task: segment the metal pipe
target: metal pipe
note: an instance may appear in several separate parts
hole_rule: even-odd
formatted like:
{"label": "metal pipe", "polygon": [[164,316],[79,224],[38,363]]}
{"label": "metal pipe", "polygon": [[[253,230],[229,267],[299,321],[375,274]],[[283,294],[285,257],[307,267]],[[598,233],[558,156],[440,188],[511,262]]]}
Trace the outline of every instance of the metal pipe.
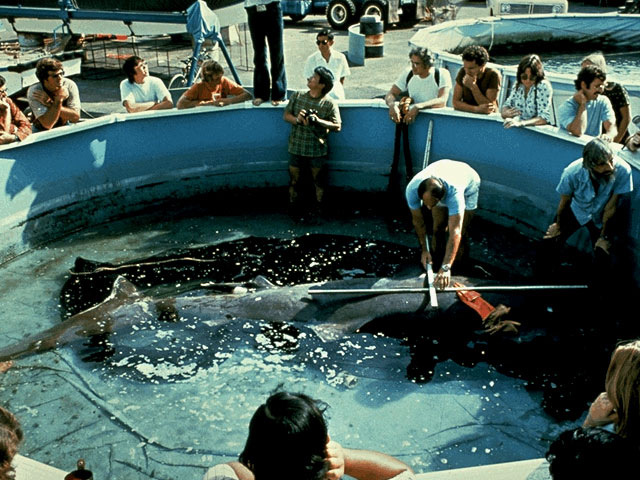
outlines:
{"label": "metal pipe", "polygon": [[[588,285],[523,285],[509,286],[502,285],[500,286],[479,286],[447,287],[441,290],[435,290],[435,293],[465,291],[524,291],[547,290],[588,289]],[[373,288],[369,289],[308,289],[308,295],[321,294],[368,294],[372,295],[387,294],[414,293],[421,293],[425,294],[430,292],[430,288]]]}

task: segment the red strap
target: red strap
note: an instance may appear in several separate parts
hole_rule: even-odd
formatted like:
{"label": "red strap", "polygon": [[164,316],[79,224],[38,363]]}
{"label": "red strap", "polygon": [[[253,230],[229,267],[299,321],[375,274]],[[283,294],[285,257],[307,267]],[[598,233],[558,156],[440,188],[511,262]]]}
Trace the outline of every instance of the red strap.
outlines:
{"label": "red strap", "polygon": [[[471,290],[467,290],[463,291],[457,291],[456,294],[461,301],[478,313],[483,321],[495,310],[495,307],[481,297],[481,296],[478,292]],[[454,281],[453,286],[456,287],[465,287],[461,284]]]}

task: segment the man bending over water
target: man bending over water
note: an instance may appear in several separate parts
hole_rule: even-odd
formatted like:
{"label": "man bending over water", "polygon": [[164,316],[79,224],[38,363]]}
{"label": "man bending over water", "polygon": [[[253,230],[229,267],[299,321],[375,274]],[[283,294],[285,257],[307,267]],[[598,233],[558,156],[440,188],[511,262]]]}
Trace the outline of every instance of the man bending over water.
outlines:
{"label": "man bending over water", "polygon": [[432,211],[433,235],[432,249],[439,261],[447,229],[449,236],[444,253],[444,258],[434,281],[436,287],[443,288],[449,286],[451,275],[451,267],[458,253],[468,253],[467,233],[470,222],[477,207],[480,177],[470,166],[462,162],[451,160],[441,160],[433,163],[416,175],[408,184],[406,190],[406,199],[412,215],[412,220],[421,248],[421,262],[424,268],[434,262],[426,241],[427,231],[421,205]]}

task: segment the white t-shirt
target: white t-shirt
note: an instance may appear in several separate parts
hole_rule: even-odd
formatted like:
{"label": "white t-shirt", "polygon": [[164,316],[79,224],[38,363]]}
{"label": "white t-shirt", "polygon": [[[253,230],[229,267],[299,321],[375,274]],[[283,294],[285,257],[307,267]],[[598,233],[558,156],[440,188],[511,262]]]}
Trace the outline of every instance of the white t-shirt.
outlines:
{"label": "white t-shirt", "polygon": [[444,87],[451,89],[452,83],[449,71],[445,68],[439,68],[439,84],[435,83],[435,67],[431,67],[429,74],[426,78],[422,78],[417,75],[412,75],[407,86],[406,78],[411,70],[409,67],[400,74],[393,84],[402,91],[408,91],[410,96],[415,103],[421,103],[438,97],[439,90]]}
{"label": "white t-shirt", "polygon": [[136,83],[132,83],[127,79],[123,80],[120,85],[121,100],[123,104],[126,100],[130,104],[134,103],[155,102],[161,102],[167,97],[171,99],[171,96],[167,88],[162,80],[156,77],[148,76],[142,84]]}
{"label": "white t-shirt", "polygon": [[340,81],[341,77],[346,77],[350,75],[350,71],[347,60],[344,54],[331,49],[331,54],[329,58],[329,63],[325,60],[320,51],[317,51],[308,57],[304,69],[305,78],[311,77],[315,68],[319,66],[323,66],[329,69],[332,73],[334,77],[334,84],[333,89],[329,92],[329,96],[337,100],[345,99],[344,87]]}

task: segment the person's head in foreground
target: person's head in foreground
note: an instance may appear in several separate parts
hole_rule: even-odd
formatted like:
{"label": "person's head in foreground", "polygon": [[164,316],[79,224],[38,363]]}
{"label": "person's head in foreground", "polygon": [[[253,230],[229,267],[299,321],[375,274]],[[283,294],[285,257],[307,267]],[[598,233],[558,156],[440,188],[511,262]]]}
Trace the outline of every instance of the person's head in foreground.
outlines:
{"label": "person's head in foreground", "polygon": [[248,436],[244,449],[240,455],[240,462],[250,469],[258,480],[280,479],[285,480],[322,480],[329,469],[324,456],[329,436],[324,415],[324,406],[304,394],[280,392],[269,397],[265,403],[258,408],[251,419]]}
{"label": "person's head in foreground", "polygon": [[14,477],[14,472],[12,466],[12,462],[23,439],[23,432],[19,422],[13,414],[4,408],[0,406],[0,480],[12,480]]}
{"label": "person's head in foreground", "polygon": [[609,399],[617,415],[616,430],[619,435],[632,441],[635,445],[640,445],[640,340],[633,340],[619,345],[614,351],[608,369],[605,381],[605,388]]}
{"label": "person's head in foreground", "polygon": [[619,478],[626,478],[630,473],[635,471],[633,450],[628,441],[619,435],[601,428],[587,427],[580,427],[575,429],[562,432],[550,446],[545,458],[549,463],[549,470],[553,480],[597,480]]}

